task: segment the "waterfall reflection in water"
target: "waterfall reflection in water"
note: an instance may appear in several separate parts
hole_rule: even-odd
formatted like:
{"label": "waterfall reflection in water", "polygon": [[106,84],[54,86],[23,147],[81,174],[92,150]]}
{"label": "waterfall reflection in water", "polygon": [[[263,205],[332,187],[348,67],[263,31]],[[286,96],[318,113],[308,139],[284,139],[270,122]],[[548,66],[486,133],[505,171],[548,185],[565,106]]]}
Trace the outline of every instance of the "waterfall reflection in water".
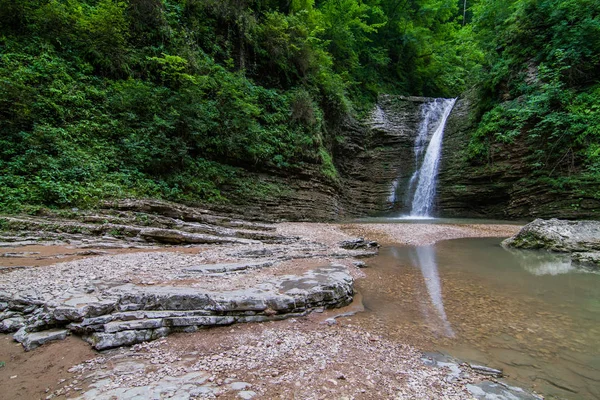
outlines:
{"label": "waterfall reflection in water", "polygon": [[447,317],[444,308],[444,301],[442,297],[442,286],[435,256],[435,249],[431,246],[419,246],[411,250],[411,258],[414,266],[420,269],[432,304],[441,322],[444,335],[448,337],[454,337],[454,332]]}
{"label": "waterfall reflection in water", "polygon": [[[448,319],[444,308],[444,304],[442,294],[442,287],[436,260],[435,248],[432,246],[419,246],[414,248],[410,249],[410,258],[413,266],[419,269],[422,275],[429,297],[431,303],[437,316],[436,320],[438,320],[444,336],[451,338],[455,337],[455,334]],[[430,323],[434,322],[428,307],[423,307],[422,311],[425,317]],[[397,249],[392,248],[390,253],[399,259]]]}
{"label": "waterfall reflection in water", "polygon": [[[528,251],[508,251],[500,246],[501,239],[483,239],[463,239],[443,241],[429,247],[413,248],[406,246],[382,247],[379,256],[371,261],[366,279],[355,281],[368,311],[353,317],[353,322],[427,350],[443,351],[462,360],[502,369],[512,384],[535,389],[550,398],[576,400],[600,400],[600,273],[587,273],[556,254]],[[455,335],[450,338],[444,334],[446,328]]]}

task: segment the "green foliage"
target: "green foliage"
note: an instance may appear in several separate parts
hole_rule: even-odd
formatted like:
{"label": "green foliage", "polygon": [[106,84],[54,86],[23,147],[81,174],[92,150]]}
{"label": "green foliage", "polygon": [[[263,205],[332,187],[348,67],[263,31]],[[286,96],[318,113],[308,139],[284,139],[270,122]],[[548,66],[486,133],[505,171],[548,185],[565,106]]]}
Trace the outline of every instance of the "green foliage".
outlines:
{"label": "green foliage", "polygon": [[[361,67],[360,57],[366,53],[373,50],[369,46],[372,40],[370,36],[387,23],[382,9],[375,5],[369,5],[364,2],[355,0],[326,0],[320,8],[322,15],[323,35],[328,41],[328,49],[335,62],[336,71],[345,74],[354,72]],[[373,61],[385,62],[385,58],[373,57]]]}
{"label": "green foliage", "polygon": [[337,181],[339,178],[339,174],[333,162],[331,154],[323,146],[319,150],[319,154],[321,158],[323,166],[321,172],[322,170],[323,175],[333,181]]}
{"label": "green foliage", "polygon": [[[378,3],[386,18],[386,24],[377,31],[374,40],[384,51],[387,61],[376,66],[364,68],[364,80],[375,80],[369,87],[383,87],[388,91],[395,88],[408,93],[432,96],[455,96],[467,88],[467,79],[479,61],[480,53],[467,34],[469,28],[461,29],[458,20],[463,18],[455,0],[417,0],[413,1],[382,1]],[[385,86],[376,82],[386,82]]]}
{"label": "green foliage", "polygon": [[576,182],[600,181],[599,152],[600,142],[600,22],[597,16],[600,11],[600,5],[593,1],[551,0],[513,0],[502,3],[489,0],[481,0],[476,8],[474,28],[486,57],[486,68],[481,76],[482,95],[481,120],[468,149],[473,160],[486,158],[494,143],[511,144],[518,140],[529,147],[528,164],[535,178],[559,189]]}
{"label": "green foliage", "polygon": [[[228,70],[197,47],[192,56],[175,44],[169,50],[140,49],[124,43],[130,37],[124,17],[127,4],[107,1],[86,3],[49,1],[42,4],[29,3],[21,8],[32,34],[25,37],[13,33],[1,38],[2,54],[0,61],[0,128],[3,132],[0,142],[0,208],[7,211],[27,208],[29,203],[56,206],[90,206],[104,198],[133,197],[156,197],[189,202],[226,200],[221,191],[222,187],[237,187],[242,175],[235,166],[287,168],[306,161],[320,162],[318,150],[323,120],[322,112],[305,88],[286,91],[258,86],[241,73]],[[131,74],[125,65],[140,63]],[[42,15],[47,15],[53,23],[43,23]],[[127,53],[137,53],[135,57],[127,58]]]}
{"label": "green foliage", "polygon": [[482,122],[469,147],[472,158],[483,158],[493,143],[512,143],[523,134],[536,150],[529,163],[553,178],[586,164],[586,173],[595,174],[599,169],[598,121],[599,27],[594,0],[480,0],[467,9],[467,24],[462,26],[462,11],[455,0],[295,0],[286,2],[261,0],[0,0],[0,210],[33,209],[42,205],[55,207],[92,206],[101,199],[127,197],[155,197],[187,202],[226,201],[229,195],[256,196],[282,192],[264,183],[247,181],[246,169],[285,172],[301,169],[306,163],[318,164],[324,177],[336,182],[339,177],[330,150],[340,141],[338,123],[349,114],[365,115],[380,92],[416,95],[456,96],[478,79],[482,88]]}
{"label": "green foliage", "polygon": [[[334,125],[346,114],[368,108],[379,90],[407,91],[406,80],[432,80],[431,85],[419,85],[418,92],[434,94],[459,90],[463,83],[449,85],[436,78],[451,51],[435,41],[459,31],[452,21],[456,10],[450,1],[421,0],[396,11],[397,1],[329,0],[316,3],[312,0],[277,1],[155,0],[0,0],[0,188],[0,209],[10,211],[47,205],[56,207],[91,206],[101,199],[125,197],[156,197],[188,202],[227,201],[223,191],[263,195],[273,187],[257,184],[255,190],[243,182],[243,169],[285,169],[302,167],[303,163],[319,163],[324,176],[335,181],[338,177],[331,154],[325,149],[336,141]],[[408,42],[431,46],[425,50],[438,60],[407,69],[405,61],[421,51]],[[403,45],[393,44],[402,31]],[[450,76],[462,74],[455,69]]]}

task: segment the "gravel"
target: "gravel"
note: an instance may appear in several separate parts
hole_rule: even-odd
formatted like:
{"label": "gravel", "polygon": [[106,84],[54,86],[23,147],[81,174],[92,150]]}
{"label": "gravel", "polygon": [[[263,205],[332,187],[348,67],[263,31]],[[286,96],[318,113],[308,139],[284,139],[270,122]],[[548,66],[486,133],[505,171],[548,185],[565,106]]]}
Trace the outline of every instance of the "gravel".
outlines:
{"label": "gravel", "polygon": [[446,368],[434,368],[426,366],[421,359],[423,354],[413,347],[387,340],[344,321],[332,326],[322,325],[308,319],[217,329],[172,337],[99,356],[74,368],[79,386],[88,384],[95,388],[93,381],[102,379],[102,387],[92,393],[99,398],[105,398],[135,388],[144,388],[145,393],[163,393],[165,378],[172,385],[185,386],[191,373],[200,372],[202,377],[191,398],[236,398],[241,390],[251,389],[259,398],[283,398],[319,399],[326,398],[367,399],[378,398],[417,399],[431,398],[442,399],[464,399],[470,397],[465,385],[479,383],[480,377],[470,372],[466,366],[459,366],[461,373],[457,377]]}

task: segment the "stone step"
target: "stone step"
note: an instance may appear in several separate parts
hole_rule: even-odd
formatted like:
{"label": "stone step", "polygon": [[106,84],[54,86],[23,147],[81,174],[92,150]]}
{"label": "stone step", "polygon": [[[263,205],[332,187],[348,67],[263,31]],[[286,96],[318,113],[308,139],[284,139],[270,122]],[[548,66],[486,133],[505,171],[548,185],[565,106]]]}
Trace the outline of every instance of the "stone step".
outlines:
{"label": "stone step", "polygon": [[55,329],[29,333],[22,327],[13,337],[17,342],[21,343],[26,351],[29,351],[51,341],[62,340],[66,338],[69,333],[68,329]]}

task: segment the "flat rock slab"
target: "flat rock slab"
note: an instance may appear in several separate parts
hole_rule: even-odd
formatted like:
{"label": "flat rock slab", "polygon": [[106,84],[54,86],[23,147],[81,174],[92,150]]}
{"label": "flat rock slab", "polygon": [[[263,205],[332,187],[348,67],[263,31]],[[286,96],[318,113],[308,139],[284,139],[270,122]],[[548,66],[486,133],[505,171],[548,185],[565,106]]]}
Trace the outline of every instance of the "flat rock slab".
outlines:
{"label": "flat rock slab", "polygon": [[210,235],[195,233],[189,233],[176,230],[164,229],[148,229],[140,232],[139,236],[146,240],[169,244],[209,244],[232,243],[238,243],[242,244],[257,243],[258,241],[248,239],[219,236]]}
{"label": "flat rock slab", "polygon": [[573,260],[585,265],[596,266],[600,266],[600,222],[596,221],[573,221],[554,219],[547,220],[537,219],[522,228],[517,235],[503,241],[502,245],[509,248],[528,249],[544,249],[550,251],[570,254]]}
{"label": "flat rock slab", "polygon": [[25,350],[29,351],[51,341],[63,340],[69,335],[69,331],[65,329],[55,329],[38,332],[27,333],[23,328],[14,335],[14,339],[22,344]]}
{"label": "flat rock slab", "polygon": [[273,260],[264,260],[260,261],[256,261],[239,263],[231,263],[209,264],[200,265],[184,268],[184,271],[195,273],[210,274],[216,274],[236,272],[242,271],[250,269],[258,269],[272,266],[276,262]]}
{"label": "flat rock slab", "polygon": [[[39,293],[21,291],[18,298],[7,293],[0,293],[0,299],[4,310],[0,315],[3,330],[20,329],[14,337],[28,350],[49,341],[63,338],[70,332],[81,335],[95,348],[100,350],[133,344],[156,339],[177,331],[193,331],[199,328],[246,322],[261,322],[305,315],[316,308],[332,308],[345,306],[351,302],[354,294],[353,279],[345,266],[333,264],[307,271],[300,275],[286,275],[267,277],[263,282],[244,289],[215,291],[191,286],[163,284],[149,286],[118,282],[97,284],[92,287],[74,287],[59,295],[40,299]],[[200,270],[204,272],[229,271],[237,269],[271,265],[274,261],[264,260],[259,262],[249,263],[204,265]],[[57,326],[67,328],[59,330],[46,330]]]}
{"label": "flat rock slab", "polygon": [[187,400],[188,399],[200,397],[209,397],[214,398],[220,389],[217,384],[208,381],[210,374],[202,371],[190,372],[177,377],[167,376],[160,379],[147,385],[134,387],[124,388],[117,387],[106,390],[106,386],[110,381],[102,376],[101,374],[97,374],[99,379],[95,382],[91,384],[89,389],[84,394],[74,399],[89,400],[135,399],[161,399],[166,398]]}
{"label": "flat rock slab", "polygon": [[507,385],[503,383],[496,383],[488,381],[484,381],[477,384],[467,384],[466,386],[468,391],[475,399],[486,400],[543,400],[542,397],[527,392],[520,388]]}
{"label": "flat rock slab", "polygon": [[[473,398],[481,400],[543,400],[543,398],[520,388],[508,385],[500,381],[495,382],[485,381],[477,383],[467,384],[466,388]],[[447,380],[451,382],[463,380],[466,378],[466,372],[460,366],[463,362],[448,355],[437,352],[430,352],[423,355],[422,360],[424,364],[433,367],[446,369],[447,373]],[[481,375],[488,376],[498,377],[502,376],[502,371],[482,365],[470,364],[471,370]]]}
{"label": "flat rock slab", "polygon": [[503,376],[503,371],[498,369],[491,368],[486,366],[474,364],[469,364],[470,368],[477,373],[484,375],[496,377],[498,377],[498,378]]}

